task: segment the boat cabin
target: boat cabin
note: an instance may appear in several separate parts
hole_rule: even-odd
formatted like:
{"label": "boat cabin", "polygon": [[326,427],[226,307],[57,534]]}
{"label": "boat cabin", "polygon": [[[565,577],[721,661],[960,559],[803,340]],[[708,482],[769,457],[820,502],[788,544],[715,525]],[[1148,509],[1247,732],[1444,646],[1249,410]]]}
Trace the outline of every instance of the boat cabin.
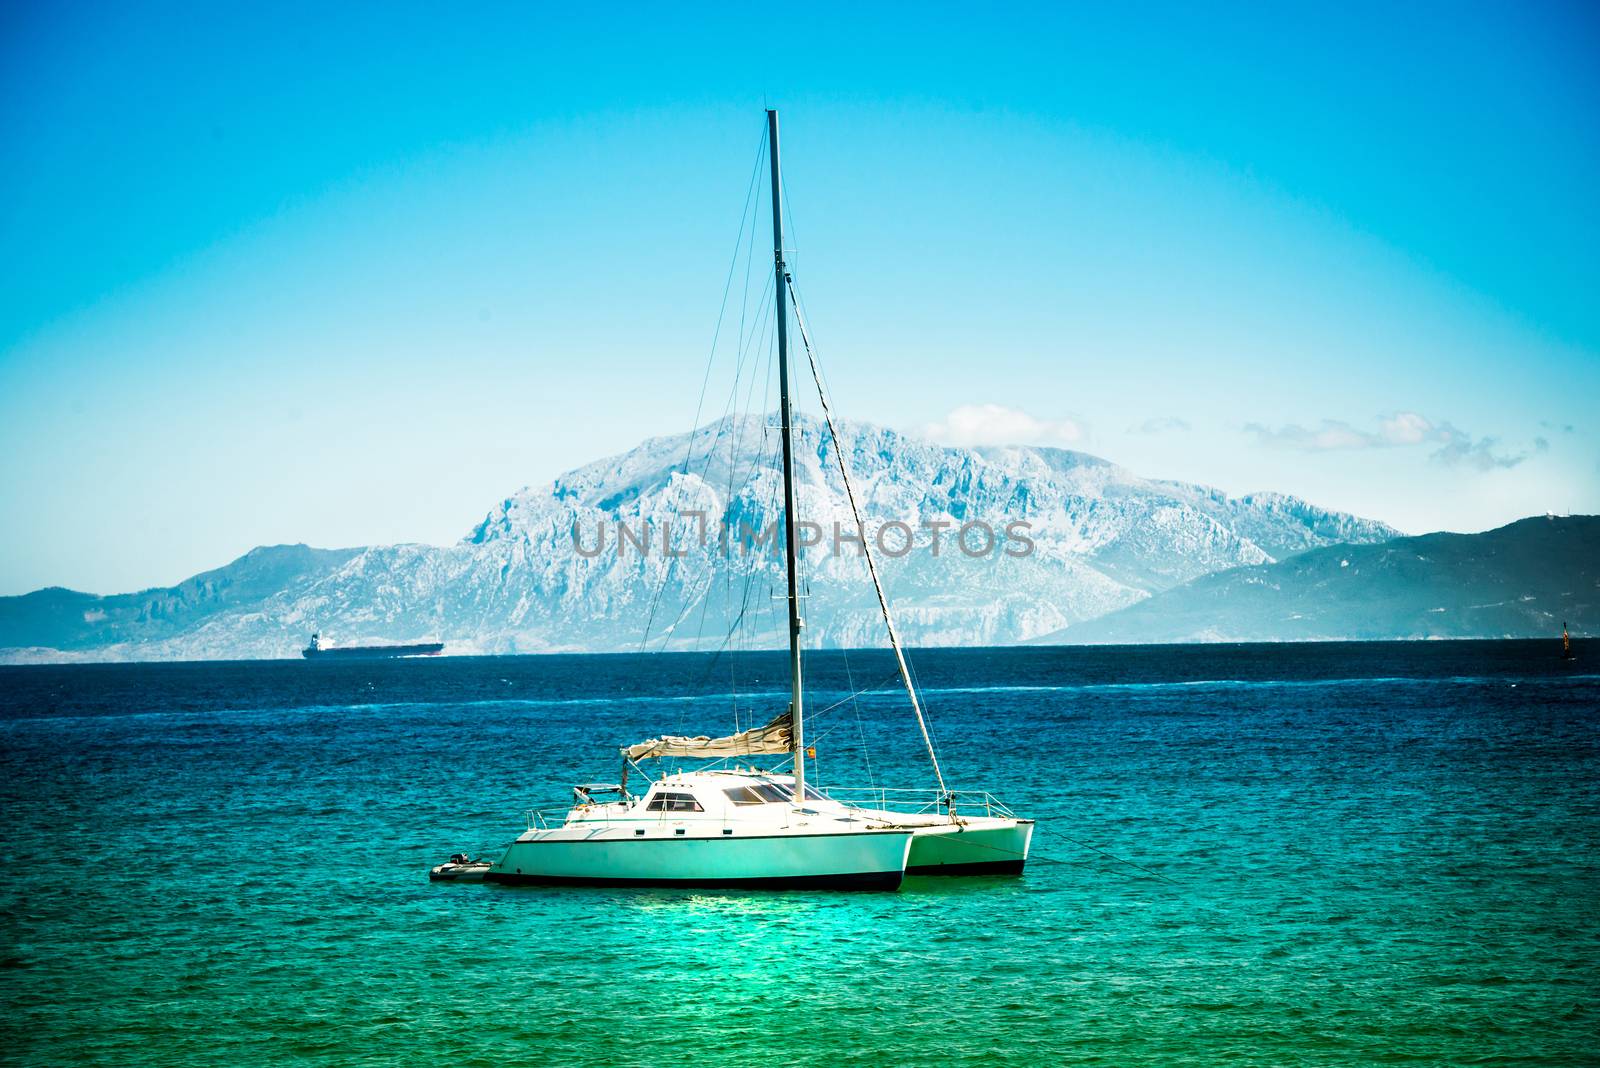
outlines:
{"label": "boat cabin", "polygon": [[805,789],[806,806],[794,804],[794,777],[751,769],[681,772],[653,782],[645,795],[609,801],[592,800],[593,786],[575,789],[579,802],[567,815],[567,823],[628,822],[655,824],[663,822],[787,824],[791,815],[843,814],[844,807],[808,785]]}

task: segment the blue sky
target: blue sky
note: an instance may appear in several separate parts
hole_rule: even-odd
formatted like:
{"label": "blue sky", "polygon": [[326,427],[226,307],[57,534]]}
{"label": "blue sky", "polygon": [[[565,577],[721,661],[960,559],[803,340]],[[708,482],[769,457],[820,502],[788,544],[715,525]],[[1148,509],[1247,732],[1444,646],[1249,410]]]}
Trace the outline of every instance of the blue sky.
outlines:
{"label": "blue sky", "polygon": [[1028,440],[1091,450],[1149,475],[1292,493],[1413,530],[1477,530],[1542,511],[1600,511],[1600,14],[1586,4],[1153,8],[1017,6],[608,7],[602,15],[529,5],[459,8],[10,5],[0,25],[0,513],[5,515],[0,594],[59,584],[103,593],[169,583],[264,543],[453,542],[506,493],[692,421],[766,102],[781,107],[797,273],[842,413],[955,441]]}

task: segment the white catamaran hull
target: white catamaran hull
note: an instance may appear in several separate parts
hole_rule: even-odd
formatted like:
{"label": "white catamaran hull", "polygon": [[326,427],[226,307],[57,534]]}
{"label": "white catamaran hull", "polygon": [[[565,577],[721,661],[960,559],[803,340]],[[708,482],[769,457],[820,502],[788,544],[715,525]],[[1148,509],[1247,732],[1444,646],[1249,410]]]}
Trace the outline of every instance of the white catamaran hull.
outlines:
{"label": "white catamaran hull", "polygon": [[914,833],[908,829],[813,833],[661,835],[653,831],[641,837],[625,827],[573,835],[570,830],[530,831],[512,844],[484,877],[487,882],[539,885],[651,886],[713,888],[896,889],[902,881]]}
{"label": "white catamaran hull", "polygon": [[963,817],[953,825],[946,816],[931,814],[911,814],[877,811],[866,814],[913,830],[914,836],[907,864],[907,875],[978,875],[1019,874],[1024,870],[1034,825],[1033,820],[1004,817]]}
{"label": "white catamaran hull", "polygon": [[976,819],[963,826],[921,829],[915,833],[907,867],[907,875],[970,875],[1020,874],[1024,869],[1033,830],[1033,820]]}

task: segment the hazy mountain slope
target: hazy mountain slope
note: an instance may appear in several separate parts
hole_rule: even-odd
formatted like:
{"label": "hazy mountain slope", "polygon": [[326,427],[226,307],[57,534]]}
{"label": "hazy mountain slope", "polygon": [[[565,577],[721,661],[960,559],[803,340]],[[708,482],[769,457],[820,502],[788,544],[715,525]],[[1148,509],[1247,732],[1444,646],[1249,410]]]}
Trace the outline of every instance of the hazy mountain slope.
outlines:
{"label": "hazy mountain slope", "polygon": [[100,596],[53,587],[20,596],[0,598],[0,647],[33,646],[72,651],[132,642],[149,642],[187,633],[218,613],[253,605],[284,591],[303,587],[358,555],[361,549],[323,550],[300,545],[259,547],[224,566],[195,576],[175,586],[119,595]]}
{"label": "hazy mountain slope", "polygon": [[1041,641],[1102,643],[1495,637],[1556,637],[1564,620],[1584,634],[1600,630],[1600,516],[1533,517],[1482,534],[1434,534],[1396,539],[1379,545],[1323,547],[1275,564],[1240,568],[1203,577],[1102,618],[1077,624]]}
{"label": "hazy mountain slope", "polygon": [[[782,640],[782,555],[745,544],[778,522],[781,490],[773,416],[728,418],[685,435],[655,439],[504,499],[457,546],[380,546],[319,559],[318,566],[260,582],[218,609],[155,622],[98,620],[66,591],[40,591],[38,607],[17,617],[56,621],[49,626],[14,626],[4,636],[13,658],[34,658],[42,647],[119,657],[180,658],[293,655],[315,628],[342,640],[442,638],[455,651],[621,650],[647,647],[716,648],[728,641],[775,644]],[[891,521],[917,530],[914,549],[882,566],[908,641],[925,644],[991,644],[1025,640],[1117,609],[1210,571],[1264,562],[1337,540],[1380,541],[1396,534],[1388,527],[1273,494],[1233,499],[1211,488],[1142,478],[1104,460],[1071,451],[1030,448],[948,449],[864,424],[842,424],[841,437],[871,533]],[[859,555],[831,552],[835,522],[846,535],[854,527],[823,426],[800,417],[796,459],[800,509],[822,544],[805,552],[807,641],[820,645],[877,644],[882,623]],[[999,539],[991,552],[969,556],[954,540],[962,523],[985,523]],[[937,554],[924,523],[946,524]],[[1013,522],[1033,551],[1017,556],[1025,542],[1003,537]],[[966,544],[981,550],[988,536],[974,526]],[[899,549],[903,532],[890,529],[885,544]],[[637,540],[619,543],[621,526]]]}

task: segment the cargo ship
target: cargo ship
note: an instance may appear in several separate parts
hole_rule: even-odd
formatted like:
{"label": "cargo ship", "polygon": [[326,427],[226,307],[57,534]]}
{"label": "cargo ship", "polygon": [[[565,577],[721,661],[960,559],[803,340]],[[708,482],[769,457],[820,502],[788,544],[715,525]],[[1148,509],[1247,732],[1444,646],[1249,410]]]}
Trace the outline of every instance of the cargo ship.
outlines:
{"label": "cargo ship", "polygon": [[442,642],[345,646],[335,646],[318,633],[313,633],[308,646],[301,652],[306,659],[331,658],[349,659],[402,657],[438,655],[444,647]]}

